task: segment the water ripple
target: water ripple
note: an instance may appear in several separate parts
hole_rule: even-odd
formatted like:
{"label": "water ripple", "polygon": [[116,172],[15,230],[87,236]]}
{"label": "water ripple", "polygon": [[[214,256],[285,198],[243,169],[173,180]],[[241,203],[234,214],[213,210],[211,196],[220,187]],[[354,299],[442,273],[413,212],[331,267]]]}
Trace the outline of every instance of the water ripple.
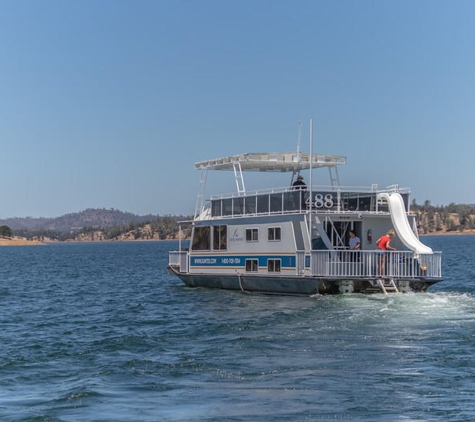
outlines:
{"label": "water ripple", "polygon": [[310,421],[330,419],[377,421],[473,420],[475,416],[475,281],[474,237],[425,238],[433,249],[444,251],[444,281],[425,294],[281,297],[185,287],[165,270],[168,250],[176,245],[171,242],[48,245],[44,247],[1,248],[0,289],[0,419],[11,421],[242,421]]}

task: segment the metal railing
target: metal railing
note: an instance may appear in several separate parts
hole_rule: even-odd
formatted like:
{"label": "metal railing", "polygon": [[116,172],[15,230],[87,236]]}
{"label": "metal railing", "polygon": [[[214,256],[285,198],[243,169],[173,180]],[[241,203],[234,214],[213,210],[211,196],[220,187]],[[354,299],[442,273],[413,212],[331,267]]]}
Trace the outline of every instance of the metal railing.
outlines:
{"label": "metal railing", "polygon": [[[246,192],[245,194],[214,196],[204,205],[211,210],[211,217],[239,217],[245,215],[265,215],[306,212],[310,209],[315,211],[332,212],[387,212],[387,205],[377,202],[377,193],[389,191],[385,190],[380,191],[369,189],[346,188],[320,187],[315,186],[311,189],[312,197],[310,199],[310,190],[293,190],[289,187]],[[404,196],[408,195],[406,188],[399,191]]]}
{"label": "metal railing", "polygon": [[421,254],[417,255],[410,251],[351,251],[347,250],[337,251],[312,251],[311,256],[311,275],[330,277],[367,277],[371,278],[385,276],[392,278],[406,278],[410,279],[421,278],[441,278],[441,252],[435,252],[432,254]]}
{"label": "metal railing", "polygon": [[184,273],[188,272],[188,267],[189,269],[188,262],[188,251],[182,251],[184,250],[180,251],[170,251],[169,254],[169,265],[178,268],[179,273],[180,272],[184,272]]}
{"label": "metal railing", "polygon": [[[383,252],[377,251],[321,250],[311,252],[311,256],[307,256],[311,261],[304,265],[305,257],[303,252],[296,252],[296,275],[302,275],[306,273],[305,267],[310,270],[310,275],[322,277],[348,278],[372,278],[383,277],[411,279],[441,278],[441,252],[435,252],[431,254],[421,254],[417,255],[410,251]],[[169,265],[176,267],[178,271],[186,273],[189,269],[188,251],[170,251],[169,256]]]}

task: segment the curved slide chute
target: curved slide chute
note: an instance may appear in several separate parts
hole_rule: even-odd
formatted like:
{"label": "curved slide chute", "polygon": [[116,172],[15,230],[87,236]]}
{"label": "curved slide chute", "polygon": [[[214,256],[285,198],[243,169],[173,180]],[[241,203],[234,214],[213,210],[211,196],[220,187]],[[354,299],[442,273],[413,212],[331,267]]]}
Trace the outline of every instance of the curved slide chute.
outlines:
{"label": "curved slide chute", "polygon": [[398,237],[410,250],[417,254],[432,254],[433,252],[431,248],[421,243],[412,230],[406,215],[405,205],[402,196],[398,193],[380,193],[378,196],[383,199],[385,199],[388,203],[392,221],[394,227]]}

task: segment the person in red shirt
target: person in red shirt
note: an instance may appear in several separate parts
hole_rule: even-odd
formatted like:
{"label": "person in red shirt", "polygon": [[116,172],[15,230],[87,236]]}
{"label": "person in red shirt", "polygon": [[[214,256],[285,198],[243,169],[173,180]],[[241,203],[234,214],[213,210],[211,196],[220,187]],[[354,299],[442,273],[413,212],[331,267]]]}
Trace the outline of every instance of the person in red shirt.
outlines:
{"label": "person in red shirt", "polygon": [[377,270],[377,275],[382,276],[385,274],[386,256],[383,252],[390,251],[395,251],[396,249],[390,246],[391,241],[395,235],[394,229],[393,231],[392,229],[387,232],[387,234],[380,237],[376,243],[381,253],[378,257]]}

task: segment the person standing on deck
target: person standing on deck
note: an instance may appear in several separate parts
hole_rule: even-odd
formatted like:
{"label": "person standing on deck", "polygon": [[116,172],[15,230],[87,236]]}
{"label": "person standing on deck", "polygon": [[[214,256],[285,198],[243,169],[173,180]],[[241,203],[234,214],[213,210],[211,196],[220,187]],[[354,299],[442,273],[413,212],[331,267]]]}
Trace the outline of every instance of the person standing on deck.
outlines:
{"label": "person standing on deck", "polygon": [[[350,238],[349,241],[349,249],[352,251],[359,251],[361,248],[361,240],[356,234],[354,230],[350,230],[349,233]],[[351,261],[359,261],[360,259],[360,252],[350,252],[350,257]]]}
{"label": "person standing on deck", "polygon": [[391,241],[395,235],[394,229],[393,231],[392,229],[387,232],[387,234],[380,237],[376,243],[378,247],[380,253],[378,257],[377,268],[377,275],[382,277],[385,273],[385,267],[387,259],[386,254],[387,251],[396,251],[396,248],[391,247],[390,244]]}
{"label": "person standing on deck", "polygon": [[350,230],[349,235],[350,237],[349,242],[349,246],[350,250],[360,250],[361,248],[361,240],[356,234],[354,230]]}
{"label": "person standing on deck", "polygon": [[297,178],[297,180],[293,183],[292,188],[294,190],[306,190],[307,187],[304,181],[303,180],[303,176],[299,175]]}
{"label": "person standing on deck", "polygon": [[305,197],[305,193],[303,193],[307,190],[307,186],[303,180],[303,176],[299,175],[296,180],[293,184],[292,186],[292,190],[297,191],[295,194],[299,199],[296,198],[296,202],[295,207],[298,209],[300,206],[300,211],[306,209]]}

